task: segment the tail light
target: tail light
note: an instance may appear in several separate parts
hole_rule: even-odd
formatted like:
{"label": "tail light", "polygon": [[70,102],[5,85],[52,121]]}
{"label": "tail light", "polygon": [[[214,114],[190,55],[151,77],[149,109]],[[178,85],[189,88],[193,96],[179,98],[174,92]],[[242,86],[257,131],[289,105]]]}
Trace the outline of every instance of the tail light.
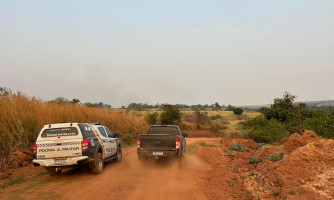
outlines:
{"label": "tail light", "polygon": [[34,144],[33,146],[33,150],[34,154],[37,154],[37,144]]}
{"label": "tail light", "polygon": [[177,138],[175,139],[176,147],[175,149],[178,150],[180,149],[180,140],[181,139]]}
{"label": "tail light", "polygon": [[82,151],[84,151],[88,150],[89,144],[89,140],[83,140],[82,143]]}
{"label": "tail light", "polygon": [[137,140],[137,149],[141,149],[140,148],[141,139],[139,137]]}

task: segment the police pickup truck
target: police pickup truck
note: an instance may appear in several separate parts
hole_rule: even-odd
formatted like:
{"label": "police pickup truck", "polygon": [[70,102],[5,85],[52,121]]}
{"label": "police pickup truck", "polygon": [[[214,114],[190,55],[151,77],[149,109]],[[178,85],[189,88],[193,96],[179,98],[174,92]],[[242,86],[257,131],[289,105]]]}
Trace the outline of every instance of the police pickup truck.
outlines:
{"label": "police pickup truck", "polygon": [[97,174],[102,172],[104,167],[104,162],[112,160],[121,161],[122,155],[121,143],[118,139],[118,134],[113,134],[107,127],[103,126],[99,123],[60,123],[54,124],[45,125],[40,132],[34,145],[34,155],[33,164],[36,166],[44,166],[50,175],[56,175],[60,173],[63,168],[71,168],[83,165],[88,165],[91,169],[92,172]]}

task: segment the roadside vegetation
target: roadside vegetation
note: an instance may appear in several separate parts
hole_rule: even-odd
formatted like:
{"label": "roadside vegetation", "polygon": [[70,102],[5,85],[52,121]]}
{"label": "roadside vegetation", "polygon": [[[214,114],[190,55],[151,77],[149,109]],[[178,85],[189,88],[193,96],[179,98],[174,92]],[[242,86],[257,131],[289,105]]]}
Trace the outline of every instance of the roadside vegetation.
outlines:
{"label": "roadside vegetation", "polygon": [[276,98],[270,108],[261,108],[260,112],[250,111],[246,109],[237,108],[231,105],[226,106],[215,103],[211,105],[194,105],[190,106],[182,104],[171,105],[165,104],[150,105],[133,103],[126,107],[120,109],[116,108],[111,108],[111,106],[102,102],[96,103],[81,103],[79,99],[69,100],[63,97],[59,97],[51,101],[45,102],[33,97],[31,98],[19,92],[14,94],[11,90],[4,88],[0,88],[0,171],[3,167],[4,163],[8,163],[7,157],[12,153],[19,150],[30,149],[35,141],[38,134],[43,125],[47,124],[65,122],[100,122],[115,133],[119,133],[120,138],[125,145],[133,144],[139,134],[145,134],[149,125],[160,124],[172,124],[179,125],[183,131],[189,133],[189,137],[223,137],[238,138],[242,137],[252,139],[257,142],[265,144],[270,143],[278,143],[292,134],[296,132],[301,133],[303,129],[307,129],[315,131],[320,137],[327,138],[334,138],[334,110],[330,108],[326,110],[316,110],[302,103],[296,104],[294,101],[295,97],[287,93],[281,98]]}
{"label": "roadside vegetation", "polygon": [[0,93],[0,168],[4,158],[13,152],[24,149],[31,149],[34,142],[35,142],[39,132],[43,125],[47,124],[65,122],[100,122],[106,126],[115,133],[119,133],[121,140],[126,144],[131,144],[135,142],[138,135],[146,132],[149,125],[145,121],[143,116],[136,116],[130,115],[124,112],[87,106],[69,102],[44,102],[35,98],[30,98],[20,93],[14,93],[4,88]]}
{"label": "roadside vegetation", "polygon": [[319,136],[323,138],[334,138],[334,111],[331,107],[327,110],[315,110],[303,103],[295,104],[294,102],[295,96],[288,93],[285,93],[282,98],[276,98],[270,108],[260,108],[261,115],[253,118],[241,123],[243,131],[243,137],[255,140],[256,142],[269,143],[276,143],[289,136],[294,133],[301,133],[305,129],[312,130]]}

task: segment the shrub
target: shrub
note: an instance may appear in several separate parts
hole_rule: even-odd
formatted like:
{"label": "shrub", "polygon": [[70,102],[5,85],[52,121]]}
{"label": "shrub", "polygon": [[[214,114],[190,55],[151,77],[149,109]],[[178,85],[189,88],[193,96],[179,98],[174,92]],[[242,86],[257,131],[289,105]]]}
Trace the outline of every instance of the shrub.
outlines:
{"label": "shrub", "polygon": [[259,158],[255,157],[249,157],[249,164],[253,164],[254,165],[259,163],[263,161]]}
{"label": "shrub", "polygon": [[245,150],[245,149],[244,145],[240,144],[231,144],[229,148],[229,150],[237,151],[240,152],[244,152]]}
{"label": "shrub", "polygon": [[[274,99],[274,104],[272,104],[270,108],[266,109],[261,109],[261,110],[264,115],[268,120],[275,119],[281,122],[288,124],[290,124],[290,127],[294,127],[300,125],[303,120],[312,116],[312,110],[307,105],[303,103],[297,104],[297,105],[293,103],[295,98],[296,97],[292,95],[287,92],[283,93],[283,98],[278,98]],[[291,133],[295,132],[297,130],[291,130]],[[291,129],[295,129],[297,128],[293,128]]]}
{"label": "shrub", "polygon": [[157,121],[158,113],[156,112],[152,113],[150,113],[145,117],[145,121],[149,124],[152,125],[157,124]]}
{"label": "shrub", "polygon": [[267,159],[268,157],[268,160],[275,162],[280,160],[283,159],[283,158],[285,154],[283,153],[279,153],[279,155],[268,155]]}
{"label": "shrub", "polygon": [[210,117],[211,120],[215,120],[220,119],[223,117],[221,115],[217,114],[218,115],[214,115]]}
{"label": "shrub", "polygon": [[327,111],[313,111],[312,116],[312,118],[309,118],[304,121],[303,122],[303,128],[307,129],[312,130],[318,134],[316,135],[318,135],[325,138],[334,138],[334,110],[332,109],[331,109]]}
{"label": "shrub", "polygon": [[181,115],[180,111],[177,107],[170,105],[164,105],[163,108],[163,112],[161,113],[160,120],[162,124],[171,125],[177,125],[181,123]]}
{"label": "shrub", "polygon": [[254,150],[258,150],[262,148],[264,146],[269,145],[265,143],[259,143],[259,145],[258,146],[254,148]]}
{"label": "shrub", "polygon": [[236,108],[235,107],[229,104],[225,110],[228,111],[232,111]]}
{"label": "shrub", "polygon": [[334,138],[334,110],[330,109],[326,111],[322,110],[313,110],[305,104],[302,103],[298,104],[293,103],[295,96],[288,93],[284,93],[283,98],[276,98],[270,108],[261,108],[260,110],[263,114],[263,116],[259,116],[242,123],[243,133],[244,137],[253,139],[257,142],[271,143],[279,141],[293,133],[300,132],[304,129],[314,130],[319,136],[326,138]]}
{"label": "shrub", "polygon": [[194,110],[193,116],[195,124],[197,129],[201,129],[201,125],[203,125],[203,124],[208,122],[209,120],[209,118],[207,116],[207,112],[204,113],[199,111],[200,110],[196,110],[195,112]]}
{"label": "shrub", "polygon": [[241,115],[243,113],[243,109],[239,108],[235,108],[234,110],[233,108],[233,113],[236,115]]}
{"label": "shrub", "polygon": [[260,143],[269,143],[280,142],[281,140],[289,135],[284,125],[275,119],[268,120],[262,116],[258,116],[242,123],[242,126],[244,130],[244,132],[243,136],[247,138],[252,139],[257,142]]}

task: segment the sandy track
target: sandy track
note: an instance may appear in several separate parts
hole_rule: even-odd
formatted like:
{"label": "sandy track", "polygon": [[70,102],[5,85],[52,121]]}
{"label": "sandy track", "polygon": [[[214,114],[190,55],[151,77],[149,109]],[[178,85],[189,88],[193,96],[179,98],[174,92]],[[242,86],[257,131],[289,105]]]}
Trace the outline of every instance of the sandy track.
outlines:
{"label": "sandy track", "polygon": [[[145,200],[168,199],[207,199],[203,193],[200,187],[202,179],[210,169],[210,165],[204,163],[195,155],[186,155],[181,168],[177,163],[169,162],[158,162],[140,163],[137,157],[136,149],[132,147],[123,149],[123,159],[120,163],[111,162],[107,163],[102,174],[96,175],[91,174],[88,169],[76,169],[65,171],[59,176],[55,177],[45,176],[39,179],[48,183],[35,188],[34,191],[27,192],[20,194],[20,197],[27,199],[44,198],[49,196],[55,199],[141,199]],[[191,144],[195,139],[188,139],[188,144]],[[35,184],[32,182],[29,184]]]}
{"label": "sandy track", "polygon": [[[37,168],[32,165],[16,169],[12,177],[17,177],[21,174],[25,174],[24,182],[20,182],[0,191],[0,199],[46,199],[50,200],[57,199],[115,199],[119,200],[136,199],[142,200],[169,199],[196,199],[201,200],[240,199],[244,200],[259,199],[334,199],[333,187],[334,183],[333,167],[334,159],[333,154],[334,140],[319,140],[314,133],[306,132],[301,135],[293,135],[286,141],[280,145],[269,145],[257,150],[252,149],[259,145],[252,140],[225,138],[187,138],[188,150],[181,168],[175,163],[162,163],[158,162],[140,163],[137,158],[135,147],[123,149],[125,158],[119,163],[111,162],[107,164],[102,174],[97,175],[91,174],[88,168],[70,170],[55,177],[48,176],[41,167]],[[265,158],[273,153],[281,152],[283,148],[287,149],[287,153],[282,160],[274,162]],[[241,144],[248,148],[243,152],[232,151],[229,149],[231,144]],[[262,162],[255,165],[248,162],[250,157],[263,158]]]}

